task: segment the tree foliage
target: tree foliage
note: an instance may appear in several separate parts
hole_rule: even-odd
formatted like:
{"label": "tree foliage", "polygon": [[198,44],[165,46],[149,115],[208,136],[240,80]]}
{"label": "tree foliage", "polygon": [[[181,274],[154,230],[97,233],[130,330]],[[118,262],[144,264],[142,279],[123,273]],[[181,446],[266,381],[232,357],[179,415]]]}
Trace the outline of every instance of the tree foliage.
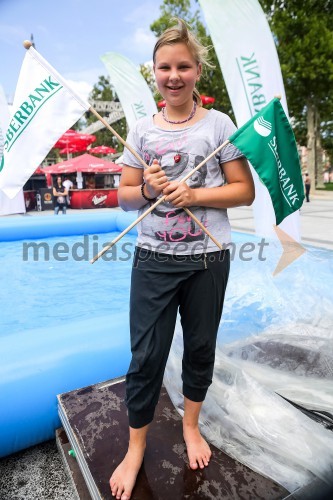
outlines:
{"label": "tree foliage", "polygon": [[[94,86],[89,96],[89,100],[102,101],[119,101],[114,90],[111,85],[109,77],[101,75],[98,79],[98,81]],[[106,145],[115,148],[120,152],[123,150],[123,145],[117,141],[117,140],[109,130],[104,128],[94,133],[96,140],[93,144],[93,146]],[[126,138],[126,120],[124,118],[112,124],[112,126],[118,133],[121,137]],[[97,117],[89,112],[85,115],[86,117],[87,125],[97,121]],[[108,112],[100,112],[101,116],[106,117],[108,116]]]}
{"label": "tree foliage", "polygon": [[160,95],[158,94],[158,90],[156,85],[155,78],[153,72],[153,70],[151,66],[147,64],[141,64],[140,67],[140,71],[153,95],[156,102],[160,99]]}
{"label": "tree foliage", "polygon": [[210,47],[210,62],[213,67],[205,69],[197,87],[200,93],[204,95],[211,96],[215,98],[214,108],[227,113],[234,121],[234,117],[230,101],[211,38],[207,33],[205,28],[200,18],[200,10],[192,10],[190,0],[164,0],[160,8],[161,14],[159,18],[152,23],[150,27],[153,33],[158,37],[166,29],[174,23],[170,20],[175,17],[181,18],[188,24],[192,31],[204,46]]}
{"label": "tree foliage", "polygon": [[111,87],[110,81],[109,77],[107,77],[103,75],[99,76],[98,82],[94,85],[92,90],[89,96],[90,99],[95,100],[99,100],[112,101],[115,99],[115,95]]}
{"label": "tree foliage", "polygon": [[317,116],[319,124],[319,132],[323,145],[332,155],[333,143],[332,127],[333,97],[332,91],[333,81],[333,0],[270,0],[259,0],[267,15],[271,29],[277,41],[277,49],[284,81],[290,115],[296,120],[295,135],[300,144],[307,145],[309,138],[308,121],[309,113],[313,112]]}
{"label": "tree foliage", "polygon": [[[318,123],[318,136],[315,141],[320,140],[333,159],[333,95],[332,91],[333,81],[333,9],[332,0],[270,0],[259,0],[269,22],[276,43],[284,81],[290,115],[293,119],[295,135],[299,144],[309,146],[309,116],[315,116]],[[200,17],[200,10],[195,8],[190,0],[162,0],[160,8],[160,17],[151,24],[150,28],[157,38],[171,23],[171,18],[178,17],[184,20],[203,44],[210,47],[210,61],[215,68],[207,68],[198,85],[199,93],[215,97],[214,108],[228,113],[234,121],[232,108],[214,48],[211,40]],[[108,77],[100,76],[89,98],[96,100],[112,100],[117,99]],[[147,66],[141,65],[141,71],[153,93],[156,101],[160,100],[151,70]],[[104,129],[96,133],[97,139],[96,144],[115,145],[111,133]],[[125,118],[113,125],[122,136],[126,135]],[[92,115],[87,118],[88,124],[96,119]]]}

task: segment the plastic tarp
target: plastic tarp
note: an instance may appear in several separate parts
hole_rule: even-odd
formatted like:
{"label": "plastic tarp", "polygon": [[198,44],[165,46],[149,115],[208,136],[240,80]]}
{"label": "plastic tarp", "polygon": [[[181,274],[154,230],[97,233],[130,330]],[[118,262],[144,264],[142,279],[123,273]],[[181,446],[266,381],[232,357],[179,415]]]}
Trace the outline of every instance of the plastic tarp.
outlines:
{"label": "plastic tarp", "polygon": [[[333,414],[333,251],[309,248],[306,253],[276,276],[271,275],[282,252],[279,242],[271,242],[262,255],[254,254],[250,260],[240,259],[241,252],[236,250],[232,258],[231,271],[217,343],[216,361],[213,380],[202,409],[200,425],[202,432],[208,440],[234,458],[260,473],[274,480],[292,492],[309,484],[316,478],[326,483],[333,480],[333,433],[323,425],[312,419],[289,401],[311,410]],[[171,399],[181,414],[183,410],[182,386],[180,373],[183,347],[181,327],[178,321],[164,380]],[[256,241],[255,236],[242,235],[236,247],[250,241]]]}

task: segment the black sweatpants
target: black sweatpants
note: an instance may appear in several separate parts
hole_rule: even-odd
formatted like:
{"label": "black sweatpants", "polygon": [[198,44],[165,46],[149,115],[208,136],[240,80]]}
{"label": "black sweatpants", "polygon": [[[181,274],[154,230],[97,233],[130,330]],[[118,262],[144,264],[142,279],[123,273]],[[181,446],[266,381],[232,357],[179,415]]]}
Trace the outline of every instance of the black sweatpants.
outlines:
{"label": "black sweatpants", "polygon": [[192,401],[202,402],[212,381],[217,333],[221,317],[230,264],[230,255],[228,250],[204,254],[197,256],[176,256],[155,253],[138,247],[134,257],[131,282],[130,311],[130,325],[132,358],[126,378],[126,402],[129,418],[129,425],[133,428],[141,428],[153,420],[155,408],[158,401],[166,364],[173,337],[178,308],[180,313],[183,332],[184,350],[182,365],[183,395]]}

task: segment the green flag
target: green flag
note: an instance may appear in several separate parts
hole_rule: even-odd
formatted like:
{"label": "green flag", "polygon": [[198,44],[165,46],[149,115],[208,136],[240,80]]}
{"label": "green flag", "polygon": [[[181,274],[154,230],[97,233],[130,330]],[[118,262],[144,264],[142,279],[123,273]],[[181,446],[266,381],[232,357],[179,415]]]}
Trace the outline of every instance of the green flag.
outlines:
{"label": "green flag", "polygon": [[247,158],[268,190],[272,201],[276,219],[276,224],[279,225],[287,216],[301,208],[304,198],[304,189],[298,152],[293,132],[288,119],[278,98],[274,98],[258,113],[234,133],[229,139]]}

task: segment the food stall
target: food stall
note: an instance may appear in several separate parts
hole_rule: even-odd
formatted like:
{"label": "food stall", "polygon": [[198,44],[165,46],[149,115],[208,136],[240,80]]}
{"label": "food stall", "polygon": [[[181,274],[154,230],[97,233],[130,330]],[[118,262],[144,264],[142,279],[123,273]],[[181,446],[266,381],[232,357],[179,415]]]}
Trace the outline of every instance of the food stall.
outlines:
{"label": "food stall", "polygon": [[27,212],[32,210],[36,210],[37,207],[36,192],[35,190],[24,190],[23,193],[24,197],[24,201],[25,207]]}
{"label": "food stall", "polygon": [[118,206],[117,189],[112,188],[110,189],[82,189],[78,190],[76,189],[70,191],[70,204],[71,208],[76,209],[99,208],[116,207]]}
{"label": "food stall", "polygon": [[91,155],[87,153],[60,163],[45,167],[44,170],[45,174],[51,174],[55,181],[56,176],[61,175],[64,179],[67,177],[73,181],[74,188],[69,191],[70,203],[71,208],[76,209],[118,207],[118,201],[117,194],[122,167],[114,163]]}
{"label": "food stall", "polygon": [[33,174],[28,180],[25,184],[23,188],[24,201],[26,209],[26,211],[29,211],[38,209],[38,202],[40,198],[40,190],[46,188],[47,184],[47,180],[45,179],[45,175],[44,170],[40,167],[38,167]]}

